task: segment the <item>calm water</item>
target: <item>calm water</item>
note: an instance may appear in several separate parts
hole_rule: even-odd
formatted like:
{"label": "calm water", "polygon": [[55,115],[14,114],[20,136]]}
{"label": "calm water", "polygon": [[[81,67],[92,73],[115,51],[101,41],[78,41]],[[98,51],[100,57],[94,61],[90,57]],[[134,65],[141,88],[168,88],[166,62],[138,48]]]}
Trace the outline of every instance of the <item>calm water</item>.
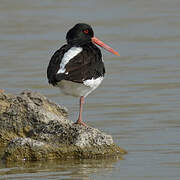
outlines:
{"label": "calm water", "polygon": [[0,179],[23,179],[28,180],[41,179],[98,180],[150,180],[179,180],[180,176],[180,57],[180,0],[153,0],[149,1],[141,0],[113,0],[109,1],[81,0],[71,1],[59,0],[0,0],[0,87],[11,93],[18,93],[25,89],[41,92],[51,99],[69,108],[70,117],[74,122],[77,117],[78,99],[65,96],[59,93],[59,90],[48,85],[46,77],[46,69],[51,56],[65,41],[65,35],[67,30],[78,22],[87,22],[93,26],[97,37],[109,44],[120,52],[121,57],[116,57],[103,50],[107,73],[106,78],[101,86],[87,98],[84,113],[84,120],[90,125],[113,135],[114,141],[130,153],[124,156],[124,160],[108,159],[99,161],[92,160],[61,162],[61,161],[5,164],[0,161]]}

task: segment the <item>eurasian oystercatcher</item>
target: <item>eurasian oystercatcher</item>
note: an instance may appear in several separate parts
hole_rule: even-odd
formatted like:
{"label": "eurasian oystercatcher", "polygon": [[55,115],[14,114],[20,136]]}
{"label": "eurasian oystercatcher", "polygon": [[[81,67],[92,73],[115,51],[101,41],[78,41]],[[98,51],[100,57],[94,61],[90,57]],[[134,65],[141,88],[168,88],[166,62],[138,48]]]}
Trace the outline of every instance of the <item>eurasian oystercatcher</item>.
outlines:
{"label": "eurasian oystercatcher", "polygon": [[78,120],[75,123],[85,126],[87,125],[82,121],[82,110],[84,102],[84,98],[99,86],[104,78],[105,70],[104,64],[102,59],[102,55],[100,50],[95,44],[99,45],[112,53],[119,56],[119,53],[114,50],[110,47],[95,37],[93,30],[90,25],[82,23],[77,23],[73,28],[68,31],[66,36],[67,44],[63,45],[60,49],[55,52],[50,61],[47,70],[47,75],[49,83],[60,88],[64,94],[71,95],[71,96],[80,97],[80,107]]}

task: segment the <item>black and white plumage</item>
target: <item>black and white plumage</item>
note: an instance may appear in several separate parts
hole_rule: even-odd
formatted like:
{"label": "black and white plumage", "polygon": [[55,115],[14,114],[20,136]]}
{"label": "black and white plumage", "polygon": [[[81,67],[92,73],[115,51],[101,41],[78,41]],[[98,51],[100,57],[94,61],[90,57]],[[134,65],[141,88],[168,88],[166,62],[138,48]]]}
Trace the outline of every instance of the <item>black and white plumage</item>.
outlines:
{"label": "black and white plumage", "polygon": [[49,83],[50,83],[59,87],[60,87],[63,93],[74,96],[82,96],[86,97],[91,91],[98,87],[102,81],[104,76],[105,72],[104,64],[102,60],[102,56],[100,51],[98,47],[96,47],[93,43],[89,43],[84,45],[80,47],[74,46],[65,45],[57,51],[55,53],[52,57],[48,67],[48,75]]}
{"label": "black and white plumage", "polygon": [[74,26],[73,28],[68,31],[66,38],[67,44],[63,45],[60,49],[55,52],[50,61],[47,70],[47,75],[49,83],[60,88],[64,94],[80,97],[80,111],[78,121],[75,123],[79,124],[84,125],[86,124],[82,122],[82,105],[84,101],[84,98],[99,86],[104,78],[105,70],[104,64],[102,60],[102,55],[100,49],[93,43],[95,43],[103,47],[109,51],[117,55],[117,52],[116,52],[108,46],[101,42],[101,41],[94,37],[94,33],[90,25],[79,23]]}

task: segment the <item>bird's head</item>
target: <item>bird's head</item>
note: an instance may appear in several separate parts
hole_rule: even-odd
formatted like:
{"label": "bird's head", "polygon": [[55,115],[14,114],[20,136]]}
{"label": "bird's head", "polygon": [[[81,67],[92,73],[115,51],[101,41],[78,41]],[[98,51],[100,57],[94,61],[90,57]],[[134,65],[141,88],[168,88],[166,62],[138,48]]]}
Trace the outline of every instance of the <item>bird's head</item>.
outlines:
{"label": "bird's head", "polygon": [[85,44],[92,41],[91,40],[91,39],[94,35],[94,33],[90,25],[82,23],[79,23],[74,26],[74,27],[69,30],[66,36],[66,41],[67,39],[68,44],[79,45]]}
{"label": "bird's head", "polygon": [[87,24],[83,23],[78,23],[72,28],[68,31],[66,37],[67,43],[76,46],[80,46],[86,44],[90,42],[92,42],[102,47],[108,51],[118,56],[120,56],[118,52],[114,50],[110,47],[104,43],[94,36],[94,32],[91,26]]}

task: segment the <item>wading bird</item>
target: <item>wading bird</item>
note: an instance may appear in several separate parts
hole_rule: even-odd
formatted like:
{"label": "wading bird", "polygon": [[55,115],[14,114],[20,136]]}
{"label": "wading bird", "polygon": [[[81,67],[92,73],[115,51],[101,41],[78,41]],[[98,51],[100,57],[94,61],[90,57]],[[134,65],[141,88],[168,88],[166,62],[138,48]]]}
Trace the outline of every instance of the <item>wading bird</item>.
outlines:
{"label": "wading bird", "polygon": [[108,51],[118,56],[120,54],[94,36],[94,32],[90,25],[82,23],[77,23],[73,28],[68,31],[66,36],[67,44],[63,45],[60,49],[55,52],[50,61],[47,70],[47,76],[50,84],[59,87],[64,94],[73,96],[80,97],[80,104],[79,115],[78,119],[75,123],[85,126],[87,125],[82,121],[82,111],[84,102],[84,98],[99,86],[103,80],[105,72],[105,69],[100,49],[94,44],[96,44],[102,47]]}

